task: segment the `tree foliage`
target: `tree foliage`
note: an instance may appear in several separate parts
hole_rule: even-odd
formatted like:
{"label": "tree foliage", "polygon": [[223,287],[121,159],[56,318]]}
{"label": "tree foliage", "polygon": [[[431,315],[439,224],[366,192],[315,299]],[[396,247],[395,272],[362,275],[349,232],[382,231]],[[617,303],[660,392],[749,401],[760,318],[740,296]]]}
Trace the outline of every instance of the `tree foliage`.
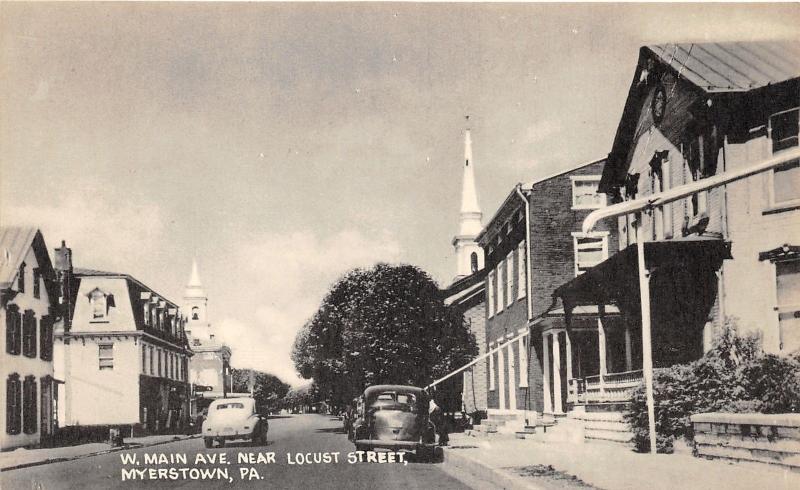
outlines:
{"label": "tree foliage", "polygon": [[254,370],[232,368],[233,392],[238,393],[250,392],[250,372],[253,372],[254,387],[253,394],[258,410],[262,412],[267,412],[273,410],[282,406],[283,400],[289,391],[289,385],[274,375]]}
{"label": "tree foliage", "polygon": [[423,386],[469,361],[477,352],[475,341],[459,312],[444,305],[437,286],[427,274],[414,266],[378,264],[371,269],[353,269],[331,287],[318,310],[297,335],[291,358],[303,378],[313,378],[318,395],[336,405],[344,405],[360,394],[367,385],[390,383]]}
{"label": "tree foliage", "polygon": [[[749,412],[772,413],[800,412],[800,363],[797,357],[781,357],[763,353],[759,337],[752,335],[739,335],[734,324],[729,322],[717,336],[711,349],[698,361],[654,370],[654,392],[657,445],[658,452],[671,452],[674,440],[683,438],[693,440],[693,430],[690,418],[692,414],[714,412],[744,413]],[[637,449],[644,451],[649,447],[649,438],[645,392],[643,384],[635,391],[632,403],[626,417],[634,434],[633,442]]]}

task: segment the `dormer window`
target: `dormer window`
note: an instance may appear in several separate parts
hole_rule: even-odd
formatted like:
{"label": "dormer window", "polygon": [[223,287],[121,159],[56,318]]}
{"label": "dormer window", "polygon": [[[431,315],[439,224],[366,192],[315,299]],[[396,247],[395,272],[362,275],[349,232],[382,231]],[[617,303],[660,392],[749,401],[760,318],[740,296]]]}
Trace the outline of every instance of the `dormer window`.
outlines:
{"label": "dormer window", "polygon": [[145,326],[150,324],[149,319],[150,318],[149,313],[149,304],[146,300],[143,305],[143,318]]}
{"label": "dormer window", "polygon": [[92,316],[90,321],[106,321],[110,307],[115,306],[114,304],[113,295],[107,294],[98,288],[94,288],[88,295],[91,307]]}

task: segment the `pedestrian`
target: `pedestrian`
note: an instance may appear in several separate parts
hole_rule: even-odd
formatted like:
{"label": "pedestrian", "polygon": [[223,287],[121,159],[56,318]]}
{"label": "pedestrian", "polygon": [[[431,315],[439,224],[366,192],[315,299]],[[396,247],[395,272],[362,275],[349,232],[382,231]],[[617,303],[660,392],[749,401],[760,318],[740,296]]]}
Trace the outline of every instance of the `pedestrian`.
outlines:
{"label": "pedestrian", "polygon": [[446,418],[441,408],[434,400],[432,395],[429,404],[429,416],[435,427],[438,435],[438,446],[444,446],[448,445],[449,439],[447,428],[447,423]]}

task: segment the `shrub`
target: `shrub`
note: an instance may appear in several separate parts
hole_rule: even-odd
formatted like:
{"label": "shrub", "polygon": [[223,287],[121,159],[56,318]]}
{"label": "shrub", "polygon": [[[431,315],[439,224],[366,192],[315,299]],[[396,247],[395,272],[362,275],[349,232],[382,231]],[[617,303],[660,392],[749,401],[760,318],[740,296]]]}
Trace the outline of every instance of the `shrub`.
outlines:
{"label": "shrub", "polygon": [[[752,335],[738,335],[735,325],[729,322],[716,337],[712,348],[703,358],[690,363],[654,370],[654,393],[657,448],[658,452],[672,452],[673,441],[680,438],[694,439],[690,416],[695,413],[718,412],[749,412],[780,413],[800,411],[800,362],[797,357],[785,358],[763,354],[759,337]],[[649,451],[649,435],[645,389],[643,384],[635,390],[626,418],[634,434],[633,441],[637,450]]]}

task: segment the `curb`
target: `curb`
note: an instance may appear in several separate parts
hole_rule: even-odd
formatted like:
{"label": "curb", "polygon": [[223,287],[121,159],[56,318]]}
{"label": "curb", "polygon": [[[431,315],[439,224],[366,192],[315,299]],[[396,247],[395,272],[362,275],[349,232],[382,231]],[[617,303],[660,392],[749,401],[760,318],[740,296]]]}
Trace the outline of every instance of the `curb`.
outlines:
{"label": "curb", "polygon": [[457,449],[444,449],[444,461],[441,467],[445,472],[467,485],[473,484],[475,479],[481,480],[491,484],[497,488],[512,490],[544,490],[543,487],[537,485],[527,479],[517,476],[501,468],[491,468],[478,459],[474,458],[462,453]]}
{"label": "curb", "polygon": [[116,447],[105,450],[73,456],[48,459],[36,461],[0,468],[0,472],[4,472],[31,467],[77,460],[121,451],[131,449],[137,449],[145,447],[150,447],[192,439],[200,437],[200,434],[194,434],[187,437],[156,442],[149,444],[131,443],[120,447]]}

